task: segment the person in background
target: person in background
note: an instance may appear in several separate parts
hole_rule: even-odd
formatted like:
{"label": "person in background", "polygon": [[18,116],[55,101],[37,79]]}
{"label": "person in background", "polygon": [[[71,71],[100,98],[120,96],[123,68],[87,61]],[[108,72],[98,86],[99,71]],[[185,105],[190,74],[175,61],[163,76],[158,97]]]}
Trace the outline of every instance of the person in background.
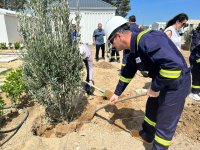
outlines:
{"label": "person in background", "polygon": [[[133,15],[129,17],[129,22],[130,30],[131,32],[135,32],[138,33],[142,31],[139,27],[140,26],[136,24],[136,17]],[[126,65],[128,56],[130,52],[130,50],[129,49],[125,49],[124,51],[123,49],[123,54],[122,63],[121,72],[123,69]]]}
{"label": "person in background", "polygon": [[[130,29],[133,33],[133,31],[138,33],[142,31],[138,24],[136,24],[136,17],[133,15],[129,17],[129,21]],[[141,27],[142,27],[142,26],[141,25]]]}
{"label": "person in background", "polygon": [[140,28],[140,31],[144,31],[145,29],[146,28],[142,25],[138,28]]}
{"label": "person in background", "polygon": [[112,44],[108,43],[109,45],[110,50],[111,54],[110,62],[115,62],[116,60],[119,64],[120,62],[120,58],[119,51],[117,49],[112,46]]}
{"label": "person in background", "polygon": [[[93,64],[92,55],[92,51],[88,46],[86,43],[85,45],[81,39],[80,38],[79,50],[80,52],[83,56],[83,61],[85,65],[87,74],[86,77],[86,81],[89,83],[93,85],[94,84],[93,77]],[[84,89],[88,95],[92,95],[94,91],[94,88],[89,85],[84,83],[83,86]],[[72,25],[72,31],[71,29],[72,35],[72,40],[76,40],[78,37],[76,36],[78,36],[76,28],[76,24],[74,22]]]}
{"label": "person in background", "polygon": [[191,74],[192,72],[192,85],[191,94],[190,92],[189,97],[193,99],[194,100],[200,101],[200,94],[199,96],[200,92],[200,22],[198,26],[195,31],[194,29],[192,32],[192,36],[191,49],[191,53],[189,58],[190,64],[192,67]]}
{"label": "person in background", "polygon": [[163,32],[165,30],[162,28],[158,29]]}
{"label": "person in background", "polygon": [[135,130],[130,131],[133,137],[146,143],[153,143],[152,150],[167,150],[172,142],[172,139],[176,129],[179,120],[183,110],[186,98],[189,92],[191,83],[190,74],[190,70],[187,65],[182,55],[172,41],[168,38],[166,34],[162,32],[153,30],[145,30],[139,33],[131,32],[127,24],[127,20],[120,16],[115,16],[108,21],[105,28],[106,39],[116,48],[120,50],[130,49],[130,53],[126,65],[122,71],[119,81],[116,87],[114,94],[110,99],[110,104],[114,105],[120,96],[126,88],[138,70],[143,71],[149,71],[149,77],[152,78],[151,85],[148,90],[147,95],[148,97],[146,105],[146,110],[144,120],[141,131]]}
{"label": "person in background", "polygon": [[178,49],[179,50],[181,50],[181,39],[180,32],[181,28],[183,28],[186,24],[187,20],[188,22],[188,18],[187,14],[183,13],[182,13],[180,14],[179,14],[170,20],[168,22],[166,26],[164,31],[170,39],[171,39]]}
{"label": "person in background", "polygon": [[[85,64],[87,73],[86,77],[86,81],[90,83],[90,84],[94,84],[93,77],[93,65],[92,56],[92,52],[90,48],[89,48],[87,44],[85,44],[81,43],[80,45],[79,43],[79,49],[81,54],[83,54],[83,60]],[[84,89],[88,95],[92,95],[94,91],[94,89],[90,86],[88,84],[84,84]]]}
{"label": "person in background", "polygon": [[105,34],[103,28],[102,30],[102,25],[101,23],[98,24],[98,28],[94,30],[93,35],[93,43],[96,47],[96,56],[95,58],[97,62],[99,59],[99,51],[101,47],[102,53],[102,59],[106,60],[105,59],[105,56],[104,58],[105,52],[105,47],[104,38]]}
{"label": "person in background", "polygon": [[77,36],[76,23],[75,21],[72,21],[71,29],[72,35],[72,39],[76,39]]}

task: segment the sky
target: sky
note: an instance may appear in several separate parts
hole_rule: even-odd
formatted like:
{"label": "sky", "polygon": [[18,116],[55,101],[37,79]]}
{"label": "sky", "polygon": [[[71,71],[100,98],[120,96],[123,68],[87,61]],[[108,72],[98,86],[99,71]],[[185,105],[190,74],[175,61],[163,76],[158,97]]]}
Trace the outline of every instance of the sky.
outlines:
{"label": "sky", "polygon": [[185,13],[188,15],[189,19],[199,19],[200,21],[200,0],[131,0],[130,5],[131,5],[131,9],[128,13],[127,18],[131,15],[135,15],[137,24],[142,25],[149,25],[154,23],[155,22],[164,22],[169,20],[175,16],[180,13]]}

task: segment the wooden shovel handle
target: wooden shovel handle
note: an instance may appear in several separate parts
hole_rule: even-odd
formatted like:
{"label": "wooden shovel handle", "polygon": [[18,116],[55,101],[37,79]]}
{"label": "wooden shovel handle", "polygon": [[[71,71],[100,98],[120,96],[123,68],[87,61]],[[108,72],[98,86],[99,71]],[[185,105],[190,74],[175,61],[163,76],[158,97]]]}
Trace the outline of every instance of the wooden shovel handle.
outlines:
{"label": "wooden shovel handle", "polygon": [[94,85],[89,83],[90,82],[84,81],[82,81],[89,85],[100,91],[103,90],[99,88]]}
{"label": "wooden shovel handle", "polygon": [[[140,97],[143,96],[145,96],[147,93],[146,92],[135,96],[131,96],[120,99],[115,102],[116,103],[117,103],[127,100]],[[94,116],[95,114],[95,113],[104,108],[110,105],[110,103],[106,103],[108,104],[105,104],[94,111]]]}

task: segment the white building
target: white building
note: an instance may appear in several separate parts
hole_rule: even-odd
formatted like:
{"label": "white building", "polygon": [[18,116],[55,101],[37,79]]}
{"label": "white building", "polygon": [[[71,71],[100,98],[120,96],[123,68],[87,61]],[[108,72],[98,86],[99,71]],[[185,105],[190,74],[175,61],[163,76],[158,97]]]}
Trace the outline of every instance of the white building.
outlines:
{"label": "white building", "polygon": [[[81,37],[83,42],[85,43],[92,44],[93,40],[92,41],[93,31],[98,28],[97,27],[98,23],[102,23],[103,27],[103,29],[105,25],[108,20],[114,16],[117,8],[101,0],[79,0],[79,6],[81,17],[80,25],[81,27]],[[22,40],[17,30],[18,18],[17,20],[16,12],[2,9],[0,9],[0,43],[4,42],[7,43],[13,43],[17,42],[22,41]],[[77,0],[69,0],[70,12],[70,19],[74,20],[76,11],[77,11]]]}
{"label": "white building", "polygon": [[16,16],[16,12],[3,9],[0,9],[0,43],[13,43],[22,41],[22,37],[21,39],[19,32],[17,31],[18,21],[17,17]]}
{"label": "white building", "polygon": [[154,24],[153,22],[151,29],[154,30],[159,30],[162,29],[160,28],[165,29],[166,23],[167,22],[155,22]]}
{"label": "white building", "polygon": [[[116,9],[117,8],[101,0],[80,0],[80,12],[82,17],[81,20],[80,24],[81,28],[81,37],[83,42],[85,43],[92,44],[93,40],[92,41],[93,32],[96,28],[97,30],[98,23],[102,23],[103,28],[104,28],[107,21],[114,16],[115,16]],[[75,17],[75,12],[77,11],[77,7],[76,0],[70,0],[69,3],[71,11],[71,18],[74,19]]]}

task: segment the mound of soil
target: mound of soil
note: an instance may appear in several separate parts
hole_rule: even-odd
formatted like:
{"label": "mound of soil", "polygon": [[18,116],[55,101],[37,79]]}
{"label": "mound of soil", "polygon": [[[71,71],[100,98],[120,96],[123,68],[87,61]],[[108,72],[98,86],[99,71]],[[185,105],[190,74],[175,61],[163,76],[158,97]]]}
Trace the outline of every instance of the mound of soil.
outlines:
{"label": "mound of soil", "polygon": [[183,133],[190,138],[196,141],[200,141],[200,118],[199,120],[200,114],[200,103],[196,102],[194,102],[185,107],[181,118],[179,122],[177,132],[179,133]]}
{"label": "mound of soil", "polygon": [[106,69],[111,69],[115,67],[113,66],[109,63],[105,61],[100,61],[102,62],[99,62],[93,65],[96,67]]}

